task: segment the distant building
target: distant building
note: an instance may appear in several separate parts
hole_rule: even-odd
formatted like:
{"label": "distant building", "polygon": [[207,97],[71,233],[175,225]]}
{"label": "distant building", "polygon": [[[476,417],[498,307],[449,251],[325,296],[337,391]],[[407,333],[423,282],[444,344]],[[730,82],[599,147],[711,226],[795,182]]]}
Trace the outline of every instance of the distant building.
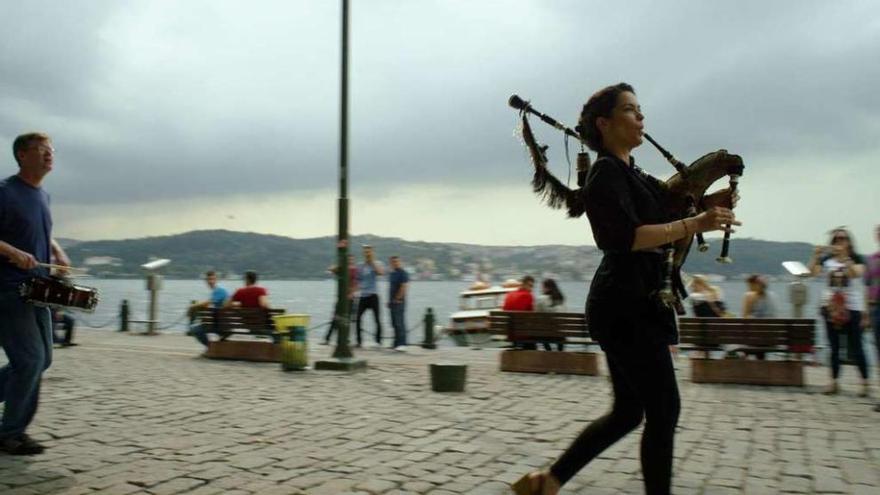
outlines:
{"label": "distant building", "polygon": [[122,266],[122,261],[121,259],[109,256],[92,256],[87,258],[83,261],[83,265],[96,267],[97,266],[113,266],[115,267]]}

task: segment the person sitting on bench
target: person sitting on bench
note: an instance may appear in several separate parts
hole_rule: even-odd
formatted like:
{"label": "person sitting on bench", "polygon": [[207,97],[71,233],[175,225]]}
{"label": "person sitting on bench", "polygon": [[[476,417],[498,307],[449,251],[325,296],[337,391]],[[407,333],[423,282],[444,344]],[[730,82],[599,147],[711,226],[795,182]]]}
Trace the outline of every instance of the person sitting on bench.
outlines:
{"label": "person sitting on bench", "polygon": [[[555,280],[551,278],[547,278],[542,281],[542,285],[541,294],[535,302],[535,310],[541,312],[565,312],[565,299]],[[544,341],[542,344],[545,350],[550,351],[551,349],[550,343]],[[557,345],[557,350],[564,351],[564,343],[560,342]]]}
{"label": "person sitting on bench", "polygon": [[[532,292],[534,284],[534,277],[527,275],[520,280],[520,285],[518,289],[507,294],[502,306],[502,310],[507,311],[534,311],[534,298]],[[529,350],[534,350],[537,348],[535,343],[528,343],[520,344],[518,343],[514,346]]]}
{"label": "person sitting on bench", "polygon": [[258,277],[256,271],[247,271],[244,277],[245,287],[239,288],[225,306],[230,307],[257,308],[269,309],[268,291],[263,287],[256,285]]}
{"label": "person sitting on bench", "polygon": [[[217,277],[215,271],[207,271],[205,274],[205,282],[211,290],[210,299],[192,304],[187,311],[190,317],[194,319],[196,314],[199,310],[209,308],[218,309],[224,306],[228,297],[228,291],[217,284]],[[194,336],[199,342],[208,347],[209,341],[207,336],[208,328],[199,321],[192,321],[188,334]]]}

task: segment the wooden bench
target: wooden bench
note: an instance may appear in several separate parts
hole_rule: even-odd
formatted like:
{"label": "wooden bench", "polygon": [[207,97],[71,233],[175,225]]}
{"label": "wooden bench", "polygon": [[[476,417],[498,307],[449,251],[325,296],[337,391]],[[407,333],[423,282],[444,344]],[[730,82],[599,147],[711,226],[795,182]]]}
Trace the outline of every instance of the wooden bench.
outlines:
{"label": "wooden bench", "polygon": [[[544,343],[573,345],[578,344],[589,346],[597,344],[589,337],[583,313],[529,312],[507,311],[491,311],[489,318],[490,329],[492,333],[505,335],[508,341],[516,347],[531,344],[540,345]],[[514,348],[502,351],[500,358],[500,367],[501,371],[598,375],[598,356],[596,352],[574,351],[549,351]]]}
{"label": "wooden bench", "polygon": [[[220,336],[219,340],[211,342],[204,357],[219,359],[230,359],[267,362],[281,362],[281,349],[275,338],[275,325],[272,317],[286,313],[283,309],[272,309],[231,307],[218,309],[207,308],[199,310],[196,315],[201,324],[207,327],[209,333],[214,333]],[[235,336],[252,336],[258,339],[236,339]]]}
{"label": "wooden bench", "polygon": [[704,351],[707,357],[712,351],[727,350],[749,354],[771,355],[783,354],[783,359],[756,359],[734,358],[713,359],[706,357],[691,356],[691,381],[697,383],[721,383],[804,386],[804,362],[800,359],[802,353],[814,344],[815,319],[767,318],[705,318],[689,317],[679,319],[679,333],[682,350]]}

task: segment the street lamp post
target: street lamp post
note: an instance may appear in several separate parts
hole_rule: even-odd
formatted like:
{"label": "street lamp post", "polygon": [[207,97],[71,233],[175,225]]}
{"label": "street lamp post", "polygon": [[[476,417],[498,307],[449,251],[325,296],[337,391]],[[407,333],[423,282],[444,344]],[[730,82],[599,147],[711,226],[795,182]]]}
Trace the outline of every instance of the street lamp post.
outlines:
{"label": "street lamp post", "polygon": [[366,369],[366,361],[354,358],[349,342],[350,326],[350,306],[348,300],[349,281],[348,276],[348,154],[348,46],[349,24],[349,0],[342,0],[341,80],[340,131],[340,165],[338,211],[337,276],[337,298],[335,316],[335,322],[337,330],[337,344],[331,359],[315,362],[315,369],[351,371]]}

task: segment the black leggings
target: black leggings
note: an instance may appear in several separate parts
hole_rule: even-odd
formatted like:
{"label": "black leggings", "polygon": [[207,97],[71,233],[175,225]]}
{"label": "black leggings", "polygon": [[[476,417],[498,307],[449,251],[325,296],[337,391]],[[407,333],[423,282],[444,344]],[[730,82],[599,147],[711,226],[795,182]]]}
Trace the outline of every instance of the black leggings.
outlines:
{"label": "black leggings", "polygon": [[377,329],[375,339],[377,343],[381,344],[382,332],[382,327],[380,319],[379,300],[377,293],[366,296],[361,296],[358,303],[356,327],[357,335],[357,341],[358,345],[362,345],[362,315],[370,308],[373,312]]}
{"label": "black leggings", "polygon": [[841,364],[840,353],[840,334],[846,335],[847,339],[848,354],[854,358],[860,373],[863,379],[867,379],[868,375],[867,363],[865,354],[862,343],[861,312],[850,310],[850,320],[839,329],[835,328],[828,318],[828,312],[823,310],[828,339],[831,351],[831,358],[832,376],[835,380],[839,377]]}
{"label": "black leggings", "polygon": [[670,493],[673,454],[674,436],[680,409],[680,399],[673,366],[668,346],[660,344],[642,344],[626,349],[605,349],[607,362],[613,384],[614,400],[611,412],[595,420],[582,432],[550,469],[562,485],[570,480],[577,472],[606,449],[641,424],[643,416],[646,420],[641,443],[641,462],[646,493],[650,495]]}

